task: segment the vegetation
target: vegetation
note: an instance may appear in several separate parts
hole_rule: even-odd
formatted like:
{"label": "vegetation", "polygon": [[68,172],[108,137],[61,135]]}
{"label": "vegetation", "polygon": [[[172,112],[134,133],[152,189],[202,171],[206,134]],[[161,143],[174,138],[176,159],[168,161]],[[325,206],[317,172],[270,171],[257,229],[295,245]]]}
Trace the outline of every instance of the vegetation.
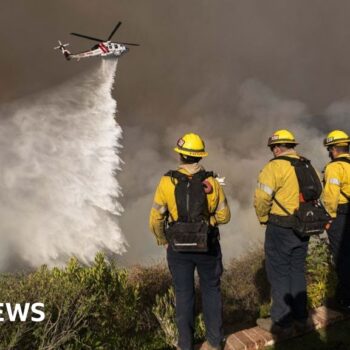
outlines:
{"label": "vegetation", "polygon": [[[75,259],[71,259],[65,268],[56,268],[50,269],[45,266],[30,274],[12,275],[2,275],[0,283],[0,301],[12,303],[41,302],[45,304],[46,319],[42,322],[0,322],[0,349],[66,349],[70,350],[83,349],[116,349],[161,350],[170,349],[176,344],[177,334],[175,323],[175,299],[171,284],[171,277],[165,264],[160,264],[149,267],[136,266],[129,269],[123,269],[108,261],[102,254],[98,254],[93,265],[89,267],[83,266]],[[256,317],[268,314],[270,302],[269,287],[264,270],[264,255],[260,247],[238,259],[234,259],[226,266],[222,279],[222,290],[224,302],[224,322],[227,327],[227,332],[255,324]],[[308,281],[309,305],[314,307],[322,304],[326,298],[332,295],[335,280],[325,240],[316,239],[311,243],[308,261]],[[204,339],[205,329],[200,304],[200,291],[197,280],[196,291],[198,298],[196,325],[196,341]]]}
{"label": "vegetation", "polygon": [[312,309],[313,308],[323,305],[326,300],[334,296],[336,281],[336,276],[327,242],[325,238],[312,239],[310,242],[307,260],[307,277],[309,305]]}
{"label": "vegetation", "polygon": [[[65,269],[55,268],[51,270],[44,266],[32,274],[17,276],[3,276],[0,285],[0,299],[10,303],[41,302],[45,304],[46,318],[44,322],[36,323],[30,321],[14,323],[8,322],[0,323],[0,343],[1,349],[66,349],[72,350],[79,349],[162,349],[166,348],[165,338],[162,334],[157,322],[150,309],[156,297],[150,298],[149,290],[139,288],[143,283],[143,277],[148,275],[147,269],[138,275],[138,281],[127,271],[108,263],[102,254],[98,254],[93,265],[89,267],[83,267],[75,259],[71,260]],[[158,273],[158,278],[162,279],[159,266],[153,270]]]}

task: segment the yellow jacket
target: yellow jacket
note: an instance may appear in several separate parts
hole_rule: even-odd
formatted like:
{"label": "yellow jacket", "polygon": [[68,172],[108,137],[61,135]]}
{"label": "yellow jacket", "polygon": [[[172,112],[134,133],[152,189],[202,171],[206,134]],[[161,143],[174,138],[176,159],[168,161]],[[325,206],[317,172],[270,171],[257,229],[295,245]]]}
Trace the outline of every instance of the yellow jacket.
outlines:
{"label": "yellow jacket", "polygon": [[[324,173],[324,186],[323,201],[326,209],[333,219],[337,216],[337,210],[339,204],[345,204],[349,202],[344,195],[342,195],[340,191],[343,191],[346,195],[350,197],[350,164],[340,161],[336,162],[331,162],[326,165]],[[345,157],[350,159],[350,153],[345,153],[347,154],[342,154],[335,159],[338,159]]]}
{"label": "yellow jacket", "polygon": [[[299,208],[299,187],[298,182],[294,168],[288,160],[277,159],[267,163],[260,173],[258,179],[258,185],[255,192],[254,201],[254,205],[257,216],[260,223],[263,224],[267,223],[269,214],[273,214],[283,216],[288,216],[273,200],[274,197],[292,214],[295,210]],[[300,158],[294,150],[289,150],[280,155],[294,158]]]}
{"label": "yellow jacket", "polygon": [[[167,244],[164,231],[165,220],[168,219],[169,222],[176,221],[178,218],[175,195],[175,187],[170,176],[163,176],[160,181],[155,193],[153,205],[151,210],[149,223],[150,229],[156,237],[158,245],[162,245]],[[208,210],[210,216],[209,220],[211,225],[214,226],[227,223],[230,219],[230,211],[223,189],[217,180],[213,177],[209,177],[208,180],[213,189],[211,193],[207,194]],[[204,169],[196,163],[194,164],[181,164],[178,170],[179,171],[187,175],[192,175]],[[174,182],[177,183],[177,179],[173,179]]]}

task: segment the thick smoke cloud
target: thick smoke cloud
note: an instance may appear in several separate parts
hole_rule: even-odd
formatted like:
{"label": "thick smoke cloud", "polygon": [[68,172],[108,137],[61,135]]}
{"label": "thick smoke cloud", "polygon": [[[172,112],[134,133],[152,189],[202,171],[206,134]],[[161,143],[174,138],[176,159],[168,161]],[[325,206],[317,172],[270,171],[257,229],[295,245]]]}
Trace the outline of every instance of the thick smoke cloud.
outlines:
{"label": "thick smoke cloud", "polygon": [[124,41],[141,42],[141,47],[133,49],[120,61],[117,84],[114,95],[118,100],[118,119],[124,130],[122,157],[125,163],[118,175],[124,194],[122,200],[125,210],[120,224],[130,244],[125,262],[149,261],[163,255],[163,250],[158,248],[147,228],[148,216],[154,189],[161,175],[176,164],[177,159],[171,150],[174,143],[183,132],[193,131],[201,133],[205,139],[210,156],[204,163],[207,168],[215,170],[227,177],[226,191],[232,206],[232,223],[222,230],[226,256],[234,256],[264,237],[251,208],[256,178],[260,168],[271,156],[266,146],[266,140],[273,130],[281,127],[293,130],[301,143],[300,152],[311,158],[320,171],[327,159],[321,144],[324,134],[333,128],[350,129],[348,117],[349,110],[350,82],[348,78],[350,56],[348,15],[350,4],[347,0],[326,1],[320,0],[303,1],[213,0],[174,1],[154,0],[141,1],[131,0],[76,1],[4,0],[0,6],[0,37],[2,45],[2,54],[0,58],[0,100],[5,101],[35,91],[44,90],[83,72],[88,73],[94,62],[67,63],[51,49],[57,39],[71,42],[70,49],[85,49],[93,43],[68,36],[70,30],[105,37],[118,19],[124,22],[116,37]]}
{"label": "thick smoke cloud", "polygon": [[[134,199],[127,202],[126,210],[120,221],[124,232],[137,232],[136,236],[132,235],[131,249],[126,256],[131,264],[136,259],[143,258],[143,261],[149,261],[149,257],[161,257],[164,253],[155,247],[151,236],[147,241],[143,238],[147,233],[146,224],[154,190],[160,175],[177,164],[177,157],[171,153],[172,144],[168,140],[173,140],[189,130],[200,133],[205,138],[209,157],[203,161],[207,169],[213,169],[226,177],[226,192],[232,212],[232,221],[222,228],[222,245],[226,259],[244,253],[247,249],[263,242],[263,229],[257,222],[252,204],[254,191],[259,170],[272,156],[266,145],[268,136],[274,129],[285,128],[288,120],[288,128],[294,131],[301,143],[298,149],[301,154],[312,159],[315,166],[321,173],[327,154],[322,145],[322,133],[317,124],[309,125],[310,116],[304,103],[280,96],[260,82],[251,79],[244,82],[238,90],[229,112],[217,111],[216,103],[218,96],[228,96],[231,92],[227,86],[208,86],[204,88],[185,105],[179,113],[181,118],[188,119],[188,123],[179,123],[167,128],[162,135],[151,131],[147,138],[143,139],[144,143],[142,149],[135,150],[136,156],[135,162],[125,164],[125,175],[131,172],[135,176],[130,183],[121,175],[125,193],[133,193],[130,187],[137,183]],[[124,141],[128,148],[128,137],[142,130],[134,129],[125,131],[126,137]],[[334,127],[339,118],[334,118],[328,127]],[[132,218],[139,214],[141,219],[134,223]],[[212,105],[212,110],[205,110],[208,105]],[[142,246],[136,243],[142,239]],[[130,137],[131,141],[138,137]],[[138,247],[134,252],[133,246]]]}

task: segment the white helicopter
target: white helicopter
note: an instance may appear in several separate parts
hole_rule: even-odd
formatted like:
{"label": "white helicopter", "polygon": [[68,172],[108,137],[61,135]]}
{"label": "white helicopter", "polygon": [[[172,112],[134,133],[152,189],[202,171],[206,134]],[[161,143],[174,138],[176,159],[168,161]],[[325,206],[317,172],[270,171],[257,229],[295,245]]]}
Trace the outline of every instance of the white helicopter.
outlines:
{"label": "white helicopter", "polygon": [[65,48],[70,44],[63,44],[58,40],[59,46],[55,47],[55,50],[59,49],[64,56],[67,60],[76,59],[79,61],[81,58],[85,58],[95,56],[99,56],[104,57],[113,56],[118,57],[130,50],[126,46],[139,46],[139,44],[122,42],[120,43],[115,42],[111,42],[111,39],[120,26],[121,26],[122,22],[118,22],[118,23],[113,30],[107,39],[105,40],[84,35],[76,33],[69,33],[72,35],[99,42],[95,45],[89,50],[77,53],[72,53]]}

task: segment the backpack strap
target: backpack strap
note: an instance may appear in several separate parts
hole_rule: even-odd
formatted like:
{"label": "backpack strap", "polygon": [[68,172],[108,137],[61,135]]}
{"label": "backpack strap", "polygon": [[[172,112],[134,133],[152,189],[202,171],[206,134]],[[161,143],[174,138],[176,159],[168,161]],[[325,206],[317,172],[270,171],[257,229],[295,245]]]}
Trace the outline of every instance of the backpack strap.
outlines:
{"label": "backpack strap", "polygon": [[350,196],[347,195],[344,191],[340,190],[340,192],[350,203]]}
{"label": "backpack strap", "polygon": [[170,176],[168,177],[174,178],[181,181],[189,181],[190,177],[198,177],[203,181],[208,178],[211,177],[216,177],[213,175],[215,175],[213,171],[208,171],[202,170],[190,176],[180,172],[181,171],[175,170],[169,170],[168,172],[163,175],[166,176]]}
{"label": "backpack strap", "polygon": [[349,163],[350,165],[350,158],[346,157],[341,157],[333,159],[330,163],[338,162],[342,162]]}
{"label": "backpack strap", "polygon": [[271,161],[280,160],[286,160],[292,162],[293,157],[292,159],[292,157],[284,156],[277,156],[279,157],[275,157],[271,159],[270,158],[270,163]]}
{"label": "backpack strap", "polygon": [[178,179],[184,179],[189,177],[184,174],[176,170],[169,170],[168,172],[163,175],[166,176],[172,177]]}
{"label": "backpack strap", "polygon": [[286,160],[290,162],[292,166],[295,166],[298,161],[300,161],[304,162],[308,164],[310,164],[310,160],[307,159],[307,158],[300,156],[298,157],[300,158],[296,158],[285,156],[279,156],[277,157],[272,159],[269,161],[280,160]]}
{"label": "backpack strap", "polygon": [[275,201],[275,202],[286,214],[290,216],[294,214],[291,214],[278,200],[274,197],[273,197],[273,201]]}
{"label": "backpack strap", "polygon": [[169,170],[168,172],[164,174],[164,176],[168,176],[170,177],[173,184],[176,185],[174,179],[177,179],[178,181],[187,182],[190,180],[188,176],[176,170]]}
{"label": "backpack strap", "polygon": [[201,182],[208,178],[209,177],[214,177],[214,173],[212,171],[208,171],[202,170],[197,173],[193,174],[193,177],[200,177],[198,178],[202,181]]}

